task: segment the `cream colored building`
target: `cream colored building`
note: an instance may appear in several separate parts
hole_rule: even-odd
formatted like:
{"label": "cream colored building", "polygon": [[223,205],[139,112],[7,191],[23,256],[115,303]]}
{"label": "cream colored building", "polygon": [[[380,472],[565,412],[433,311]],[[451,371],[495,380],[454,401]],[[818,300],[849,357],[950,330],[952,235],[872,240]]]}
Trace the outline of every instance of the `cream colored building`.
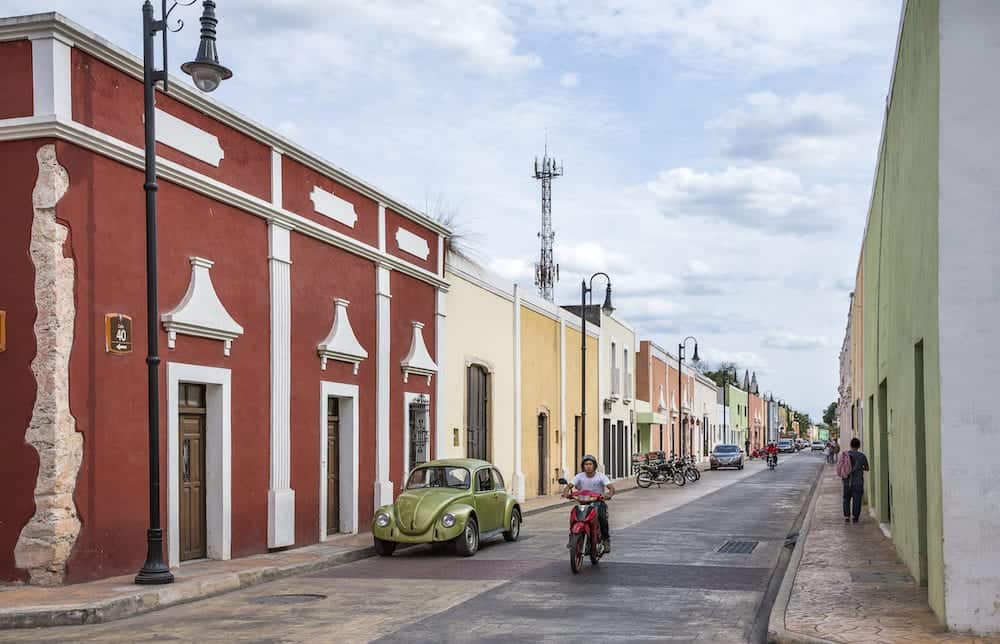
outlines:
{"label": "cream colored building", "polygon": [[694,406],[692,412],[695,420],[696,432],[695,443],[691,451],[696,455],[699,461],[706,460],[715,443],[718,429],[720,423],[718,402],[717,401],[719,388],[711,379],[692,369],[695,374]]}

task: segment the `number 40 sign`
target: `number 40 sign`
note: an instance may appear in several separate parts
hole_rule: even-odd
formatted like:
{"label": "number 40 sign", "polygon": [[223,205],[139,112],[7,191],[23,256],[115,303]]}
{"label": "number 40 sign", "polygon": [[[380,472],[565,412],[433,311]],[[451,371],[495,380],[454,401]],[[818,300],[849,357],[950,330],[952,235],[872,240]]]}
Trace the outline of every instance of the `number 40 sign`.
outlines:
{"label": "number 40 sign", "polygon": [[110,313],[105,315],[105,328],[106,352],[117,355],[128,354],[132,353],[132,321],[131,317],[123,314],[114,313]]}

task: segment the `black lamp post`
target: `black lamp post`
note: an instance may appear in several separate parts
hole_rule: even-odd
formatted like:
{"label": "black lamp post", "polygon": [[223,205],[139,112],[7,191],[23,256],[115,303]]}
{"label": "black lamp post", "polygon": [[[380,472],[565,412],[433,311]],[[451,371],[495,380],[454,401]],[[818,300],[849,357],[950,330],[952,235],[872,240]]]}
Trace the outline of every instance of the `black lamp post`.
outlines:
{"label": "black lamp post", "polygon": [[[149,451],[149,528],[147,532],[147,553],[145,562],[135,578],[135,584],[164,584],[173,582],[174,578],[163,558],[163,542],[160,524],[159,412],[158,355],[158,332],[156,198],[158,187],[156,175],[155,112],[155,91],[157,83],[162,83],[164,93],[168,89],[167,36],[169,15],[178,6],[190,6],[195,0],[173,2],[168,9],[166,0],[161,2],[161,20],[154,19],[154,9],[150,0],[146,0],[142,8],[143,30],[145,161],[146,263],[147,315],[148,415]],[[182,70],[191,75],[198,89],[209,92],[217,88],[221,81],[232,76],[232,72],[219,64],[215,43],[215,1],[204,0],[201,21],[201,40],[196,59],[183,65]],[[162,67],[156,70],[154,44],[157,33],[162,33]],[[181,21],[177,30],[184,25]]]}
{"label": "black lamp post", "polygon": [[731,367],[723,370],[722,374],[724,395],[723,416],[723,441],[726,442],[728,437],[729,431],[727,420],[727,416],[729,412],[728,401],[728,375],[731,370],[733,374],[733,381],[736,382],[738,378],[735,367]]}
{"label": "black lamp post", "polygon": [[581,281],[581,414],[581,451],[585,452],[586,438],[586,401],[587,397],[586,382],[586,328],[587,296],[590,295],[592,303],[593,280],[599,276],[603,276],[607,281],[605,299],[601,309],[610,316],[614,310],[611,301],[611,283],[610,278],[606,273],[598,272],[589,277],[589,286],[587,280]]}
{"label": "black lamp post", "polygon": [[700,361],[698,353],[698,341],[692,336],[687,336],[678,346],[678,392],[677,396],[678,400],[678,425],[680,437],[680,456],[686,456],[686,433],[683,422],[682,389],[683,384],[682,377],[682,363],[685,358],[685,347],[690,340],[695,342],[693,360],[696,363]]}

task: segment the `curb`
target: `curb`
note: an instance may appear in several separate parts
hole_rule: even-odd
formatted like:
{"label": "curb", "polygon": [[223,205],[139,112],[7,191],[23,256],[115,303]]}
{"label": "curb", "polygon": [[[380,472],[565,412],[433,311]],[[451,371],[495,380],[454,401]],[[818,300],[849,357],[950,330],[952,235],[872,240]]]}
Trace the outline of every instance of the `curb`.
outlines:
{"label": "curb", "polygon": [[177,585],[173,584],[151,588],[93,603],[49,606],[31,609],[0,609],[0,629],[21,629],[60,626],[75,626],[109,622],[181,604],[193,602],[282,578],[346,563],[374,556],[374,547],[367,547],[335,554],[305,563],[289,565],[276,564],[271,566],[235,572],[220,573]]}
{"label": "curb", "polygon": [[809,503],[809,508],[800,530],[793,552],[786,568],[785,573],[771,612],[768,624],[767,641],[770,644],[834,644],[831,640],[800,634],[785,629],[785,614],[790,601],[792,588],[804,553],[805,545],[822,487],[823,479],[826,475],[825,466],[821,472]]}

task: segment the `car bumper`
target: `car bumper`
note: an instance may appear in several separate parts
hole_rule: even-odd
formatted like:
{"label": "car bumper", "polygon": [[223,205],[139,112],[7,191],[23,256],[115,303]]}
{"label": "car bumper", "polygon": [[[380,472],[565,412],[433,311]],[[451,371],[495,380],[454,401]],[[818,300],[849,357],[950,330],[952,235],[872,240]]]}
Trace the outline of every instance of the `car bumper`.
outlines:
{"label": "car bumper", "polygon": [[383,528],[373,525],[372,532],[373,536],[384,541],[409,544],[429,543],[450,541],[463,533],[465,526],[465,522],[458,522],[450,528],[445,528],[437,521],[427,532],[416,534],[407,534],[403,532],[393,523]]}
{"label": "car bumper", "polygon": [[737,467],[742,465],[742,459],[736,459],[730,460],[717,460],[711,462],[711,466],[716,467]]}

